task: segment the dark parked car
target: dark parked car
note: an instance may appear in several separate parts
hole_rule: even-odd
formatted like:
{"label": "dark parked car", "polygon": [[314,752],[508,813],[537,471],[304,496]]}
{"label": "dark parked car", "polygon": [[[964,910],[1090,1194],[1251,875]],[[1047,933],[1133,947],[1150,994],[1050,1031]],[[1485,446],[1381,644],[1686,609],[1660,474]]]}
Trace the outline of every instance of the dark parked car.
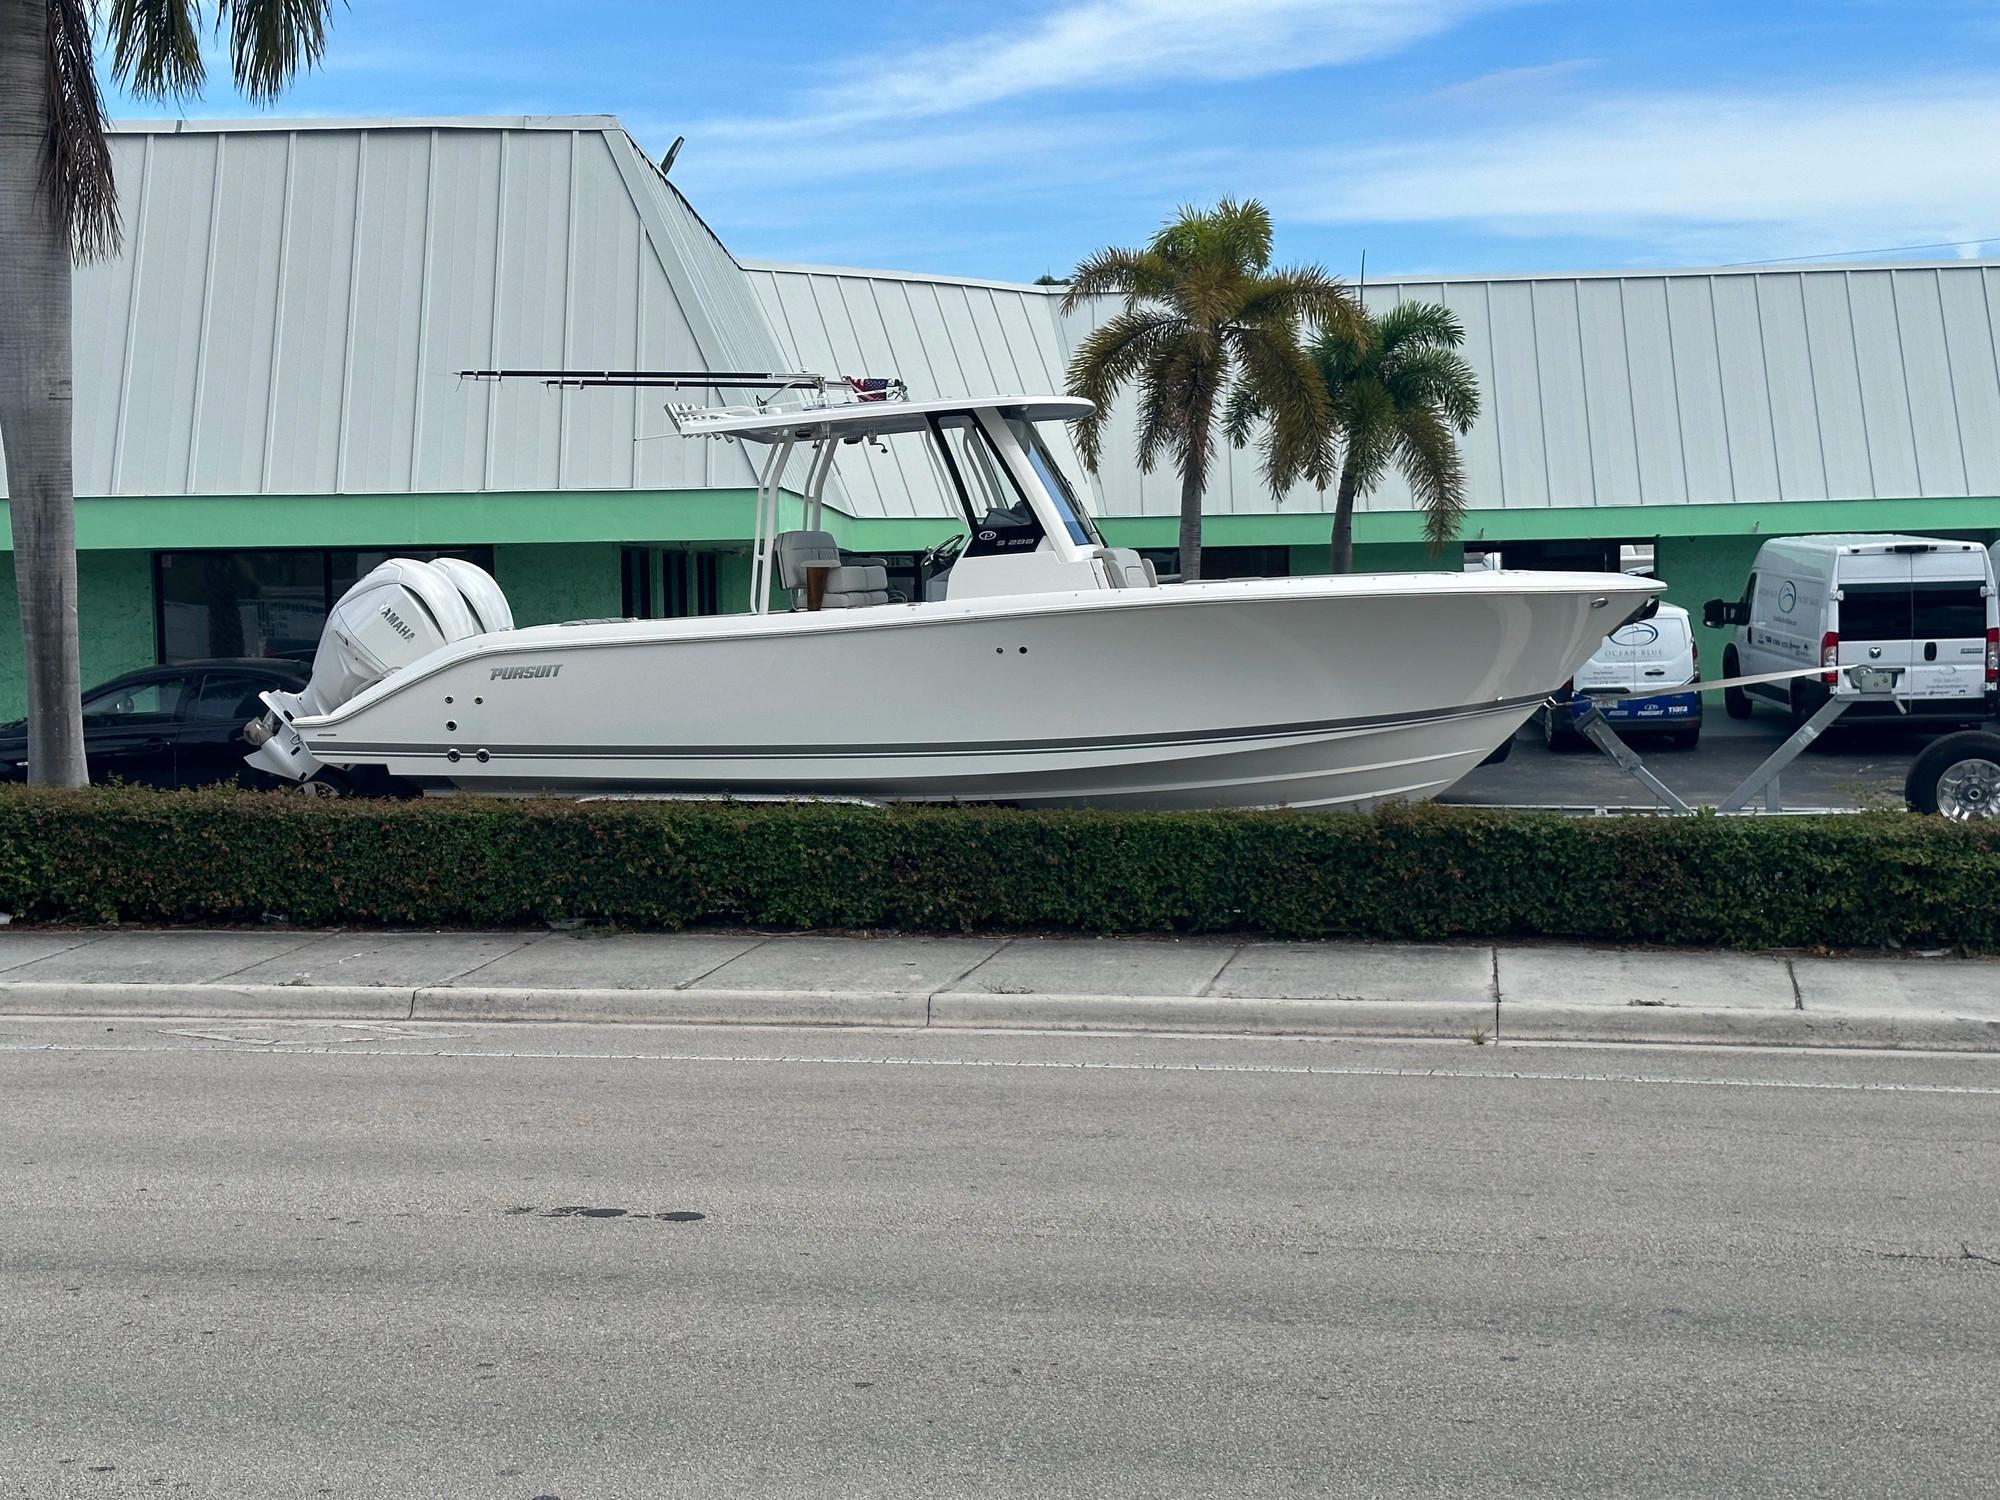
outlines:
{"label": "dark parked car", "polygon": [[[270,690],[297,691],[309,680],[310,668],[294,661],[258,658],[201,661],[136,670],[86,692],[82,702],[86,755],[90,778],[95,784],[113,780],[171,788],[234,782],[247,786],[276,785],[276,779],[251,770],[242,759],[251,749],[243,734],[245,724],[265,711],[257,695]],[[27,775],[26,722],[0,725],[0,779],[22,781]]]}

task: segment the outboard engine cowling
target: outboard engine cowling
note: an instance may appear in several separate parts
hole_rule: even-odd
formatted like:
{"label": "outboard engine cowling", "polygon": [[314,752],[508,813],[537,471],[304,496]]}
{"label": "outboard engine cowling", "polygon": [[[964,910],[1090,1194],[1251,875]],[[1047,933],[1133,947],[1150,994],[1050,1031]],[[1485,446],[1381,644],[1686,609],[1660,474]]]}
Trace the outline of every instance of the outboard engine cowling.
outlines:
{"label": "outboard engine cowling", "polygon": [[461,560],[391,559],[372,570],[337,601],[328,617],[307,687],[297,694],[274,692],[261,695],[271,712],[245,727],[254,750],[245,760],[253,766],[293,780],[306,781],[323,768],[290,725],[293,718],[326,715],[385,678],[448,645],[478,635],[512,628],[512,614],[496,582],[484,570]]}

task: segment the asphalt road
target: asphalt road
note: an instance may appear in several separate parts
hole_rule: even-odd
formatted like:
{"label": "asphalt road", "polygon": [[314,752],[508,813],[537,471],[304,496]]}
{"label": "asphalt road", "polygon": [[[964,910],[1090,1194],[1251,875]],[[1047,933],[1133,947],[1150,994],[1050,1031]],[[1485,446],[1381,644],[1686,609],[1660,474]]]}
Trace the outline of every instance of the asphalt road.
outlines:
{"label": "asphalt road", "polygon": [[[1464,804],[1647,807],[1658,805],[1652,795],[1592,746],[1557,753],[1546,749],[1538,722],[1532,721],[1518,733],[1508,760],[1476,769],[1440,800]],[[1781,793],[1786,807],[1849,808],[1860,806],[1903,806],[1903,786],[1913,759],[1940,730],[1871,725],[1857,729],[1838,729],[1795,760],[1781,775]],[[1685,799],[1698,805],[1718,803],[1788,737],[1790,724],[1777,712],[1760,707],[1749,721],[1730,721],[1717,704],[1708,714],[1696,749],[1668,749],[1655,738],[1631,741],[1653,771]]]}
{"label": "asphalt road", "polygon": [[0,1028],[0,1493],[33,1496],[1480,1496],[1992,1496],[2000,1486],[1991,1391],[2000,1351],[2000,1063],[1992,1059],[1274,1041],[703,1030],[7,1020]]}

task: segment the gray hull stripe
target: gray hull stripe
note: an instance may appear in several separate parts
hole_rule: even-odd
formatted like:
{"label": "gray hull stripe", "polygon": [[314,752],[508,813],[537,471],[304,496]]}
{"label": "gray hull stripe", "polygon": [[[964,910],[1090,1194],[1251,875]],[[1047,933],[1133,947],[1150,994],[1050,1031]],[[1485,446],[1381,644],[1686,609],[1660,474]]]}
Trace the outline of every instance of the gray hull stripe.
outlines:
{"label": "gray hull stripe", "polygon": [[[994,756],[1231,744],[1355,730],[1394,728],[1533,707],[1545,700],[1538,694],[1489,702],[1408,713],[1305,722],[1234,730],[1199,730],[1147,735],[1106,736],[1058,740],[871,745],[705,746],[520,745],[484,744],[469,738],[456,746],[468,759],[474,749],[484,749],[492,758],[639,759],[826,759],[960,755]],[[435,745],[327,741],[318,745],[307,741],[315,753],[340,756],[383,755],[405,758],[444,758],[447,749]]]}

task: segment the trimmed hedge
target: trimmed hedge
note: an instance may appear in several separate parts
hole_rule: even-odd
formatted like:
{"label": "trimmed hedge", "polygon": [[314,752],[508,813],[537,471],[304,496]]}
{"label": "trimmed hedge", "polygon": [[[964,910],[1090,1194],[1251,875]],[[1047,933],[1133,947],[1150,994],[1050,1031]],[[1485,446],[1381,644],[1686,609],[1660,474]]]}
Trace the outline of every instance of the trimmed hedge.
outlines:
{"label": "trimmed hedge", "polygon": [[724,923],[820,928],[935,930],[1054,928],[1098,932],[1235,932],[1386,939],[1529,936],[1750,947],[1928,944],[2000,950],[2000,827],[1969,827],[1897,813],[1811,818],[1579,818],[1426,805],[1360,814],[1126,813],[981,808],[455,799],[391,802],[229,792],[174,794],[119,788],[64,792],[0,790],[0,908],[27,919],[220,924],[281,916],[300,924],[502,926],[571,917],[653,929]]}

